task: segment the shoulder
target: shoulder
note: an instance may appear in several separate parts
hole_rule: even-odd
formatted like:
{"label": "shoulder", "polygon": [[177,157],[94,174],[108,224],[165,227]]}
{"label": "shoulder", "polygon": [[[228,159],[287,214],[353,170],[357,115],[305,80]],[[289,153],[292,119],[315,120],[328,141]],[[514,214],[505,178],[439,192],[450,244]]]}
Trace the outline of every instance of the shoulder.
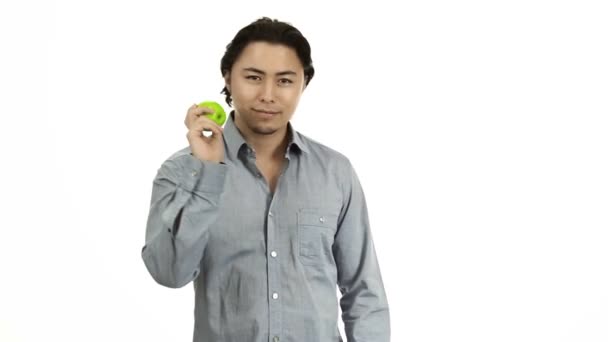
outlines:
{"label": "shoulder", "polygon": [[353,175],[355,175],[355,169],[350,159],[343,153],[327,145],[298,132],[300,140],[307,148],[307,152],[301,154],[301,157],[305,159],[307,165],[314,171],[313,174],[319,174],[323,177],[329,177],[344,190],[351,188],[353,179]]}
{"label": "shoulder", "polygon": [[303,134],[298,132],[300,141],[305,145],[307,151],[304,155],[314,160],[322,163],[322,165],[333,165],[345,169],[353,168],[351,162],[347,156],[341,152],[327,145],[313,139]]}

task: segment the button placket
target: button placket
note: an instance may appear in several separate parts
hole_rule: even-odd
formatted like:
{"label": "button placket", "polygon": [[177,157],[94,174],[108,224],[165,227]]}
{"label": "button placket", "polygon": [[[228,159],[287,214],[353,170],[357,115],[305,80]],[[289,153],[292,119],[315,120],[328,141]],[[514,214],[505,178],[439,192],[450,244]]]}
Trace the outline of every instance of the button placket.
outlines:
{"label": "button placket", "polygon": [[277,251],[279,249],[280,237],[280,214],[275,210],[281,210],[275,204],[278,199],[279,190],[272,193],[267,193],[267,233],[267,237],[268,279],[268,286],[267,290],[269,295],[269,329],[270,336],[276,337],[277,342],[282,330],[282,318],[281,307],[282,297],[280,294],[281,289],[280,272],[280,264]]}

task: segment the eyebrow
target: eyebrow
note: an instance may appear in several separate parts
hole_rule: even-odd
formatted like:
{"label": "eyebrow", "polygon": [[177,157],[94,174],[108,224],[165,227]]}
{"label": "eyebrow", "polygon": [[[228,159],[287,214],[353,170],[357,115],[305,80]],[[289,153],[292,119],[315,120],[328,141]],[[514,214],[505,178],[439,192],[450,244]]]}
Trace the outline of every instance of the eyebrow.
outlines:
{"label": "eyebrow", "polygon": [[[259,69],[251,67],[248,67],[243,69],[244,71],[248,71],[256,73],[263,75],[267,75],[265,74],[267,73]],[[278,72],[275,74],[276,76],[291,75],[297,75],[297,73],[293,71],[289,70],[285,71]]]}

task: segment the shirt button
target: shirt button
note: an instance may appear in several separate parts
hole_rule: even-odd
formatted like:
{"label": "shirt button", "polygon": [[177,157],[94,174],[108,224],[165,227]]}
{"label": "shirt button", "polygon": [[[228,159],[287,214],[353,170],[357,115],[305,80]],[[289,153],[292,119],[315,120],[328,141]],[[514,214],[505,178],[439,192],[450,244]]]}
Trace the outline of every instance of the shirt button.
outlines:
{"label": "shirt button", "polygon": [[278,299],[278,293],[273,293],[272,298],[274,299]]}
{"label": "shirt button", "polygon": [[276,259],[277,253],[276,251],[272,251],[271,254],[271,255],[274,259],[275,257]]}
{"label": "shirt button", "polygon": [[278,336],[274,336],[273,341],[274,342],[279,342],[279,337]]}
{"label": "shirt button", "polygon": [[269,217],[270,215],[272,218],[273,214],[271,210],[269,213]]}
{"label": "shirt button", "polygon": [[191,177],[192,175],[193,177],[197,175],[197,171],[192,171],[191,173]]}
{"label": "shirt button", "polygon": [[325,218],[324,217],[320,217],[319,220],[320,222],[324,223],[325,222]]}

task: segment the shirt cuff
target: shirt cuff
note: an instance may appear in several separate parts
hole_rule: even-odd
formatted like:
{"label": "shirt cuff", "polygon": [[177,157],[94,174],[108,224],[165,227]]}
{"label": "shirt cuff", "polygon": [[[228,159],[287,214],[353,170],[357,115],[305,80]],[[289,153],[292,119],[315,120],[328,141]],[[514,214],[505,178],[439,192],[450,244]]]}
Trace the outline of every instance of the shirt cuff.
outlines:
{"label": "shirt cuff", "polygon": [[223,189],[227,172],[227,165],[224,163],[217,163],[209,161],[202,161],[190,154],[182,156],[181,164],[183,174],[181,178],[181,187],[189,191],[209,192],[214,193],[221,193]]}

